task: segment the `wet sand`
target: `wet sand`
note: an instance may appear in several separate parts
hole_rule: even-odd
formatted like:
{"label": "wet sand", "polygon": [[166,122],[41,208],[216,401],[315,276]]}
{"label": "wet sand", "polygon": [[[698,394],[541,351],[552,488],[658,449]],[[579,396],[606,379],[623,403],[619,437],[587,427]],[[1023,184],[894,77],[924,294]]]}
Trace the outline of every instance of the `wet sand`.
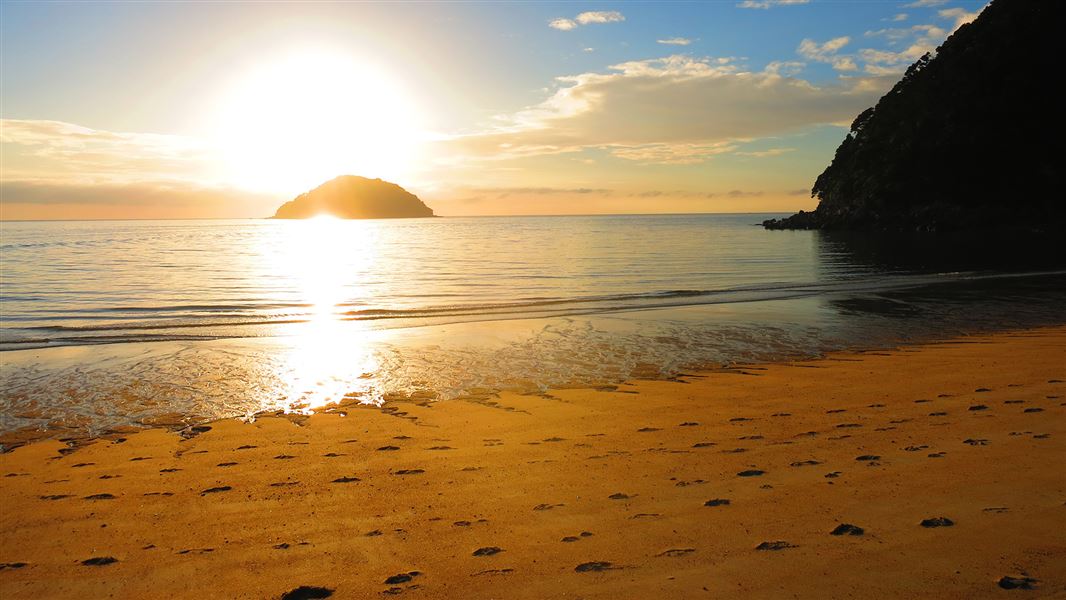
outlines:
{"label": "wet sand", "polygon": [[568,389],[541,396],[512,395],[435,403],[390,403],[385,410],[352,407],[344,414],[218,422],[183,435],[154,429],[72,450],[58,441],[33,443],[0,456],[0,597],[14,598],[163,597],[295,598],[391,596],[434,598],[670,598],[1065,597],[1066,585],[1066,328],[1051,328],[801,362],[754,366],[667,381],[639,381],[600,390]]}

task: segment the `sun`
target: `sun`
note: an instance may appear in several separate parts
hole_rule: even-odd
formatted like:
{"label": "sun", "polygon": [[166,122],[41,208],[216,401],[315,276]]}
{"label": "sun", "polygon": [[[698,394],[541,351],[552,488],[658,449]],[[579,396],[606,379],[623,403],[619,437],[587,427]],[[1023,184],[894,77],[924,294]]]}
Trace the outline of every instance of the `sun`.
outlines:
{"label": "sun", "polygon": [[219,104],[213,132],[224,167],[222,177],[235,186],[246,189],[289,194],[300,193],[340,174],[355,174],[397,181],[406,180],[417,160],[421,137],[420,112],[409,94],[393,75],[339,51],[303,50],[274,57],[235,77]]}

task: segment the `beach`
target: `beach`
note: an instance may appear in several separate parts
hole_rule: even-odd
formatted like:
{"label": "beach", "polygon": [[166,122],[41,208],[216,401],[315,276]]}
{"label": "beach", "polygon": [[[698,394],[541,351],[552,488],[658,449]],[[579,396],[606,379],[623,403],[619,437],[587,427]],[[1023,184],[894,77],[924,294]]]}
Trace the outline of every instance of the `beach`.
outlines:
{"label": "beach", "polygon": [[180,432],[152,428],[73,447],[55,440],[32,443],[0,455],[4,505],[0,519],[0,597],[14,598],[165,597],[293,598],[398,596],[433,598],[669,598],[1062,597],[1066,589],[1066,327],[1046,327],[859,353],[836,353],[817,360],[753,365],[590,389],[555,389],[545,394],[486,393],[459,400],[387,402],[384,406],[340,406],[315,414],[218,421]]}

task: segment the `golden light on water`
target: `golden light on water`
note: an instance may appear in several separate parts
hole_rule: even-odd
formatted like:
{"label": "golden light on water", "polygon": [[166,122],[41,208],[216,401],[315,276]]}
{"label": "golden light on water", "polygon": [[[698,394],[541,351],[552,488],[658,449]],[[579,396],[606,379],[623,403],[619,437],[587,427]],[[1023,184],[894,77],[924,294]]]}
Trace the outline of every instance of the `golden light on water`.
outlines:
{"label": "golden light on water", "polygon": [[379,400],[372,376],[381,367],[369,339],[375,334],[361,324],[344,321],[346,311],[352,308],[347,302],[356,301],[363,293],[350,282],[360,280],[359,274],[372,272],[378,259],[376,230],[364,222],[343,220],[327,215],[321,215],[313,219],[280,223],[283,230],[284,249],[269,254],[277,261],[278,273],[296,282],[298,294],[309,315],[308,320],[295,326],[293,342],[282,360],[283,393],[295,407],[309,410],[342,400],[345,395],[355,396],[365,403]]}
{"label": "golden light on water", "polygon": [[213,128],[226,170],[224,177],[238,187],[275,193],[297,194],[342,174],[356,174],[396,181],[407,181],[418,158],[421,138],[420,111],[402,84],[393,75],[349,55],[332,50],[304,50],[269,59],[247,72],[236,76],[234,82],[219,104]]}

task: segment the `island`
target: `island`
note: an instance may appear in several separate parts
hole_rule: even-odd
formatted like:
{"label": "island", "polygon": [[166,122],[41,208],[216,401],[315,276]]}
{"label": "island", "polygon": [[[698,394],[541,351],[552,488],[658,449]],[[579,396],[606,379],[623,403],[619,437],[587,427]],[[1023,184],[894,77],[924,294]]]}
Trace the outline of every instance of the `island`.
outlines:
{"label": "island", "polygon": [[305,219],[323,215],[328,215],[344,219],[369,219],[434,217],[433,211],[416,196],[395,183],[351,175],[342,175],[324,183],[309,192],[303,193],[278,208],[272,219]]}
{"label": "island", "polygon": [[882,230],[934,231],[997,228],[1052,230],[1062,226],[1066,212],[1061,198],[1059,141],[1063,120],[1059,96],[1048,87],[1050,74],[1058,72],[1058,31],[1065,12],[1063,3],[1016,0],[995,0],[971,23],[962,26],[935,51],[921,57],[877,104],[858,115],[830,164],[815,182],[811,194],[820,200],[816,210],[762,223],[767,229]]}

